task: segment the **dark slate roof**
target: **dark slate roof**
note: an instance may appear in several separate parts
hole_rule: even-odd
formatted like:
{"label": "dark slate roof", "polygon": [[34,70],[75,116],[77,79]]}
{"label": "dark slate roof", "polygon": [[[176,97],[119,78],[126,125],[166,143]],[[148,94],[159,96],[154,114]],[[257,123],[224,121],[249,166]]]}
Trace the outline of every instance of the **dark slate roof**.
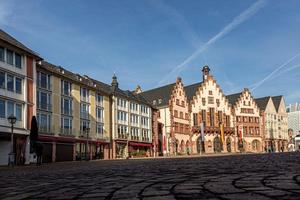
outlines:
{"label": "dark slate roof", "polygon": [[6,42],[23,50],[24,51],[25,51],[40,59],[42,58],[35,52],[27,47],[23,44],[7,33],[1,29],[0,30],[0,39]]}
{"label": "dark slate roof", "polygon": [[242,92],[238,93],[232,94],[231,95],[227,95],[226,97],[231,105],[234,106],[240,96],[241,96]]}
{"label": "dark slate roof", "polygon": [[[177,83],[173,83],[157,88],[153,89],[140,93],[147,101],[152,103],[153,106],[153,101],[156,100],[156,106],[159,107],[168,105],[168,103],[170,99],[172,92],[173,89],[176,84]],[[161,103],[159,103],[159,99],[161,99]]]}
{"label": "dark slate roof", "polygon": [[135,93],[128,90],[123,90],[119,88],[117,88],[114,92],[112,86],[94,79],[89,77],[86,75],[82,76],[78,74],[73,73],[60,66],[57,66],[45,61],[42,61],[42,65],[38,65],[38,67],[40,67],[58,75],[72,80],[78,83],[78,84],[82,84],[89,87],[109,95],[121,96],[121,97],[141,103],[148,105],[152,107],[153,107],[151,103],[146,100],[143,96],[139,94],[135,94]]}
{"label": "dark slate roof", "polygon": [[273,96],[272,98],[276,111],[278,112],[281,100],[283,96],[281,95],[279,96]]}
{"label": "dark slate roof", "polygon": [[190,85],[184,87],[185,93],[187,97],[188,101],[191,101],[193,97],[196,93],[197,89],[201,86],[202,82],[200,82]]}
{"label": "dark slate roof", "polygon": [[254,99],[258,106],[260,110],[266,110],[266,108],[270,98],[270,96],[266,96],[268,97],[263,97]]}

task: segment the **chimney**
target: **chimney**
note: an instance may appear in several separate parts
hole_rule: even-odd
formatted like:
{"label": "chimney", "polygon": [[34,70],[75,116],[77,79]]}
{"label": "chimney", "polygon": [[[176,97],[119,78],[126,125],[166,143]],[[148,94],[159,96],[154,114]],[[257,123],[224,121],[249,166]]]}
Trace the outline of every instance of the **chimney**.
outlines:
{"label": "chimney", "polygon": [[202,69],[203,79],[203,81],[207,79],[209,75],[210,69],[208,66],[204,66]]}

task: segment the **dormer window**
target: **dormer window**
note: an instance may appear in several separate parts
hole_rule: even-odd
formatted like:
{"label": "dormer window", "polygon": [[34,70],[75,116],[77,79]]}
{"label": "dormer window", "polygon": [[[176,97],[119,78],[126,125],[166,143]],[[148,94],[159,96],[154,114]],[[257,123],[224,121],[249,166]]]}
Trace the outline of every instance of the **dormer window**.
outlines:
{"label": "dormer window", "polygon": [[162,99],[159,99],[158,102],[160,105],[162,103]]}
{"label": "dormer window", "polygon": [[153,105],[156,105],[156,100],[153,100]]}

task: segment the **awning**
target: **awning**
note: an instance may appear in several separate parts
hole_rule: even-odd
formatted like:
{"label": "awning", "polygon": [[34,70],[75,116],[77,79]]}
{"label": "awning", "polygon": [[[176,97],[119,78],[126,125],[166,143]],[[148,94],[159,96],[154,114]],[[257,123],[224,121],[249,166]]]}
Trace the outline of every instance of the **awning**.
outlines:
{"label": "awning", "polygon": [[152,144],[150,143],[143,143],[133,142],[129,142],[129,145],[133,146],[144,147],[152,147]]}

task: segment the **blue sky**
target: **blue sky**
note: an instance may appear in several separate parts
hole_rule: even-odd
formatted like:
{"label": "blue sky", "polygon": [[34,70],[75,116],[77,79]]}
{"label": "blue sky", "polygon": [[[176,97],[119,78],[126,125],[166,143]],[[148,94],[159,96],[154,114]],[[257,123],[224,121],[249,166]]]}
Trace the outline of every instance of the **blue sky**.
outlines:
{"label": "blue sky", "polygon": [[46,60],[54,64],[62,66],[77,73],[86,74],[103,82],[110,83],[114,71],[118,77],[119,84],[122,89],[133,89],[139,84],[145,90],[175,81],[177,76],[182,77],[185,85],[201,81],[201,67],[206,64],[211,67],[211,71],[226,94],[238,92],[247,87],[253,90],[253,95],[257,97],[280,94],[285,95],[286,103],[300,101],[299,79],[300,75],[300,1],[296,0],[279,1],[231,0],[184,1],[178,0],[127,0],[95,1],[72,0],[30,1],[0,0],[0,27],[37,52]]}

